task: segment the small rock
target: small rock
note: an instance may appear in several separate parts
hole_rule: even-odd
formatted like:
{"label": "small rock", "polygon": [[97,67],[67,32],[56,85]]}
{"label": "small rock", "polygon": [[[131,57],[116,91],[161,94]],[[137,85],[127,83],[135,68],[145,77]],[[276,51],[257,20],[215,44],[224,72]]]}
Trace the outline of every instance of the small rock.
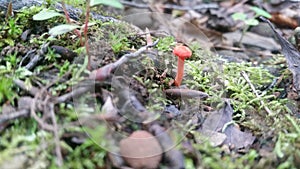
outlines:
{"label": "small rock", "polygon": [[132,133],[129,137],[122,140],[121,139],[120,146],[120,153],[122,157],[123,155],[124,160],[132,167],[136,169],[146,169],[144,168],[151,169],[158,168],[159,163],[162,157],[162,149],[159,143],[153,135],[146,131],[145,131],[139,130],[141,131],[136,131]]}
{"label": "small rock", "polygon": [[76,56],[77,58],[77,54],[78,53],[74,52],[73,51],[61,46],[54,45],[50,47],[54,50],[55,54],[56,53],[60,55],[61,55],[62,59],[66,59],[70,61],[74,59]]}

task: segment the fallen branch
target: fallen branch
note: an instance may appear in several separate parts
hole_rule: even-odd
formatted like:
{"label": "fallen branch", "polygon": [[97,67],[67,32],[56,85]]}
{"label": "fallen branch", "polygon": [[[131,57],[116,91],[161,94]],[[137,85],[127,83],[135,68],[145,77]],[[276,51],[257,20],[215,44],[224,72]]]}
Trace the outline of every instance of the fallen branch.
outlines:
{"label": "fallen branch", "polygon": [[[36,67],[39,62],[43,59],[48,50],[48,47],[50,43],[48,42],[46,43],[44,43],[41,47],[41,49],[36,53],[38,54],[35,54],[31,52],[30,54],[28,53],[29,54],[28,57],[30,57],[30,61],[25,67],[26,69],[31,70],[35,67]],[[21,63],[22,63],[21,61],[20,65],[21,67]],[[27,55],[24,57],[25,58]],[[34,50],[33,52],[35,52]]]}
{"label": "fallen branch", "polygon": [[38,99],[43,92],[41,91],[37,93],[34,98],[30,107],[30,113],[31,117],[33,117],[38,123],[41,127],[43,129],[50,131],[54,131],[54,130],[53,126],[47,123],[46,123],[39,117],[38,116],[36,113],[36,108],[38,107],[37,102]]}
{"label": "fallen branch", "polygon": [[29,115],[29,110],[27,109],[21,109],[21,110],[5,114],[1,114],[0,117],[0,124],[1,124],[7,121],[17,119],[21,117],[24,117]]}
{"label": "fallen branch", "polygon": [[49,110],[51,118],[53,124],[53,128],[54,128],[53,132],[55,139],[55,148],[56,146],[55,150],[57,158],[57,162],[58,166],[62,166],[63,164],[63,159],[61,151],[60,143],[60,139],[58,131],[58,128],[55,115],[54,109],[54,105],[55,104],[51,103],[50,102],[49,107],[50,110]]}
{"label": "fallen branch", "polygon": [[90,75],[90,79],[94,79],[100,81],[102,81],[108,78],[115,69],[125,63],[129,60],[133,58],[137,57],[144,52],[149,48],[156,46],[159,41],[159,39],[152,44],[144,46],[135,52],[133,53],[123,55],[120,59],[113,63],[108,64],[96,70],[92,71]]}
{"label": "fallen branch", "polygon": [[80,87],[71,91],[72,92],[63,95],[55,99],[55,103],[57,104],[58,103],[62,103],[73,98],[83,94],[89,91],[89,89],[90,91],[92,86],[90,85],[91,86]]}
{"label": "fallen branch", "polygon": [[274,33],[277,38],[280,45],[282,49],[282,54],[285,56],[287,64],[288,64],[288,69],[292,72],[293,76],[293,85],[296,90],[297,90],[298,96],[299,98],[300,94],[300,66],[299,68],[300,62],[300,52],[288,41],[277,32],[273,24],[267,19],[261,16],[262,17],[258,17],[269,25],[271,29]]}
{"label": "fallen branch", "polygon": [[24,81],[18,79],[14,79],[13,82],[20,88],[25,91],[29,93],[30,95],[35,96],[35,94],[39,92],[40,90],[39,88],[32,86],[28,87],[28,85],[26,85]]}
{"label": "fallen branch", "polygon": [[[162,7],[168,9],[182,10],[184,11],[193,10],[197,10],[213,8],[217,8],[219,7],[218,4],[213,3],[211,4],[203,4],[192,6],[182,6],[170,4],[162,4]],[[119,1],[124,5],[133,7],[138,8],[150,9],[149,5],[145,4],[132,2],[123,0]]]}

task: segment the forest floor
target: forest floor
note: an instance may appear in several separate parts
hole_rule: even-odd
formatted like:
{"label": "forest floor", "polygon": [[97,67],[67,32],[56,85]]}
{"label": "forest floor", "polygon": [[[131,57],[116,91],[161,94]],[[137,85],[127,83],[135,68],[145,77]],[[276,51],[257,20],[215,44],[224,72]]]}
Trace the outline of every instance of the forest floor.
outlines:
{"label": "forest floor", "polygon": [[[91,8],[87,34],[85,35],[86,4],[79,1],[66,1],[70,22],[64,13],[55,6],[56,2],[52,1],[39,5],[16,9],[17,3],[8,3],[0,6],[1,11],[0,26],[0,169],[41,168],[91,169],[110,168],[159,168],[163,169],[224,168],[234,169],[239,168],[300,168],[300,109],[299,97],[300,83],[298,66],[300,62],[299,44],[300,38],[298,26],[300,19],[299,2],[277,1],[264,2],[258,1],[191,1],[159,0],[154,2],[139,0],[115,0],[109,3]],[[190,58],[184,60],[184,70],[182,82],[178,82],[181,66],[174,52],[182,46],[187,47],[192,53]],[[77,9],[83,11],[79,15]]]}

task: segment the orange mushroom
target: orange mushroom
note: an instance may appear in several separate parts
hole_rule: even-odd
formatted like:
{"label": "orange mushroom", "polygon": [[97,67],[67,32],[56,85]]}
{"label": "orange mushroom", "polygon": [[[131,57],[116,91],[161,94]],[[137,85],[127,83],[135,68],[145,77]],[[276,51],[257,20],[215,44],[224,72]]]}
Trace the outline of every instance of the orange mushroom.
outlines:
{"label": "orange mushroom", "polygon": [[180,86],[181,82],[183,78],[184,70],[184,60],[191,57],[192,53],[192,52],[188,47],[181,45],[180,46],[176,46],[173,50],[173,54],[178,57],[178,68],[177,73],[175,79],[175,86]]}

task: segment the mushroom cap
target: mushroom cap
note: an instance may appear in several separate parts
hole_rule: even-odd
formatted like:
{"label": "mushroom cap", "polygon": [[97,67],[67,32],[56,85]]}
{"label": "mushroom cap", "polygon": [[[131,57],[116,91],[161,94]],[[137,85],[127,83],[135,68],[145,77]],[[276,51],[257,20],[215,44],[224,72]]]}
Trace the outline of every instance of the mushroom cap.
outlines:
{"label": "mushroom cap", "polygon": [[179,45],[181,46],[176,46],[173,50],[173,54],[183,60],[191,57],[192,53],[192,52],[187,46]]}

